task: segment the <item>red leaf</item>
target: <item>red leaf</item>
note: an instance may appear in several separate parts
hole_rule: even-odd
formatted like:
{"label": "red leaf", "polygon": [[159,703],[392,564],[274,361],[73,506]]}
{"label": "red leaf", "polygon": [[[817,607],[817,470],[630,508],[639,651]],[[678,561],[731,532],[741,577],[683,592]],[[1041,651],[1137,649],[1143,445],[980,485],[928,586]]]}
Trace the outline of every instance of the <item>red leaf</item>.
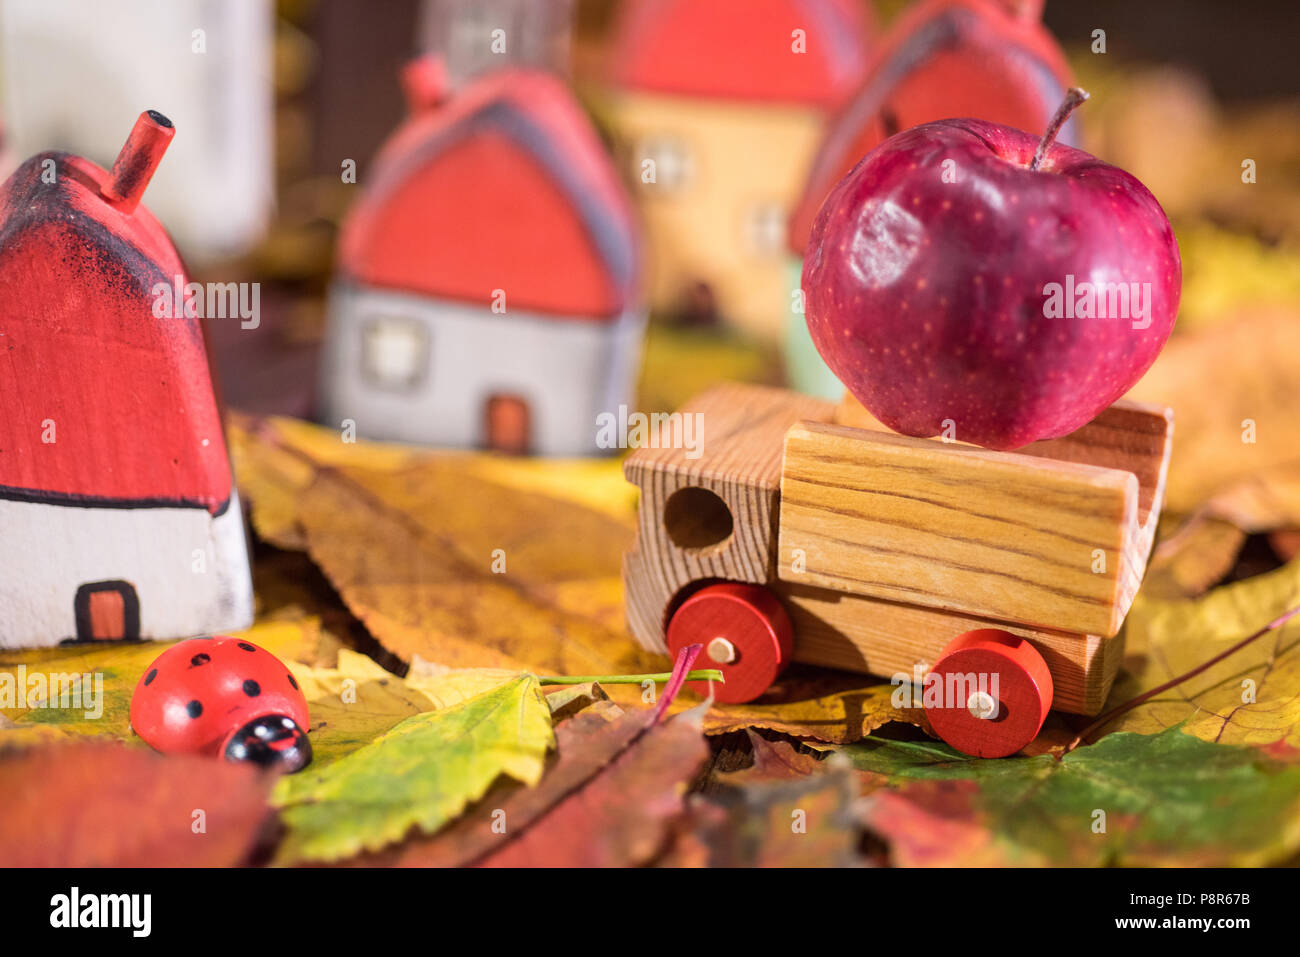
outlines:
{"label": "red leaf", "polygon": [[195,756],[161,756],[141,748],[117,744],[79,743],[0,753],[0,778],[10,785],[0,790],[0,867],[227,866],[244,863],[270,811],[265,800],[274,778],[248,766]]}

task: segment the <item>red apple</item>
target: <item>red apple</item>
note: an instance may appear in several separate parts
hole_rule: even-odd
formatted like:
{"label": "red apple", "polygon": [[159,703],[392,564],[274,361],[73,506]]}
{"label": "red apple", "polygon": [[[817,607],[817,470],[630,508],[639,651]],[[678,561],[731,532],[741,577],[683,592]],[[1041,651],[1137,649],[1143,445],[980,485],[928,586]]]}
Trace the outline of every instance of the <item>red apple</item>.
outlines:
{"label": "red apple", "polygon": [[1003,125],[971,119],[944,120],[897,133],[869,153],[831,192],[814,222],[802,278],[809,332],[824,360],[855,397],[886,426],[910,436],[946,436],[996,449],[1015,449],[1035,440],[1062,436],[1084,425],[1128,390],[1151,365],[1173,328],[1181,290],[1181,261],[1171,226],[1155,198],[1135,177],[1082,151],[1054,143],[1056,129],[1086,94],[1073,90],[1046,134],[1041,138]]}

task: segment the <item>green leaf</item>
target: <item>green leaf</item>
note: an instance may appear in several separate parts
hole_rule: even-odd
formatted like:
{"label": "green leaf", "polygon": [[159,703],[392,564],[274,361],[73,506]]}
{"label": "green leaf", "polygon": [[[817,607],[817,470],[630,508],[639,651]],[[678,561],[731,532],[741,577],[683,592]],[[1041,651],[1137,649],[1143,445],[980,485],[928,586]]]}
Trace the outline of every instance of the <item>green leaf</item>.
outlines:
{"label": "green leaf", "polygon": [[889,840],[896,863],[951,864],[979,863],[1255,866],[1285,860],[1300,850],[1300,765],[1272,760],[1254,749],[1209,743],[1173,727],[1155,735],[1116,732],[1059,760],[1050,755],[989,760],[972,759],[941,744],[870,739],[841,749],[857,769],[886,776],[891,787],[874,793],[868,807],[868,824]]}
{"label": "green leaf", "polygon": [[297,776],[282,778],[272,795],[288,832],[278,851],[277,863],[338,860],[401,840],[413,826],[430,833],[458,815],[470,803],[481,797],[502,774],[531,786],[538,782],[554,738],[548,707],[534,675],[525,675],[447,709],[411,716],[369,744],[316,772],[310,767]]}

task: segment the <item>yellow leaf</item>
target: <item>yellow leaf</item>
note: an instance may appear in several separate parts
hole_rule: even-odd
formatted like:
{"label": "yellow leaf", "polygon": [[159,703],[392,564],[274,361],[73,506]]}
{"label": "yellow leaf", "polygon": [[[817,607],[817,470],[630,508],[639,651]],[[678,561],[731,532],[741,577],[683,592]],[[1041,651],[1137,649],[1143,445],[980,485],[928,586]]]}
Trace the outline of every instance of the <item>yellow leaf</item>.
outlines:
{"label": "yellow leaf", "polygon": [[[615,674],[662,670],[663,658],[644,653],[629,639],[622,625],[621,557],[633,536],[632,512],[611,506],[598,509],[574,501],[583,495],[558,496],[525,489],[524,475],[545,475],[548,463],[532,463],[504,484],[495,480],[512,467],[482,455],[425,452],[408,461],[383,460],[377,468],[355,463],[364,443],[323,455],[321,431],[279,421],[246,420],[232,430],[241,459],[240,481],[260,533],[287,547],[304,547],[360,621],[389,650],[408,662],[415,655],[451,668],[497,668],[546,674]],[[573,477],[572,466],[561,466],[557,478],[542,484],[552,491]]]}
{"label": "yellow leaf", "polygon": [[[1217,495],[1226,495],[1234,486],[1259,484],[1261,474],[1270,469],[1271,482],[1294,487],[1300,474],[1300,389],[1296,389],[1300,351],[1300,315],[1294,307],[1247,311],[1190,334],[1173,337],[1144,378],[1128,394],[1132,398],[1171,406],[1175,414],[1175,435],[1167,488],[1167,508],[1173,513],[1190,514]],[[1246,507],[1244,498],[1234,500],[1238,517]],[[1233,513],[1225,503],[1224,518]],[[1288,498],[1293,504],[1300,496],[1291,494]]]}
{"label": "yellow leaf", "polygon": [[827,694],[814,698],[770,704],[743,704],[715,706],[705,717],[704,729],[707,734],[719,734],[751,727],[772,729],[792,735],[840,744],[853,743],[887,722],[901,721],[929,729],[922,708],[894,708],[891,698],[896,686],[880,684]]}
{"label": "yellow leaf", "polygon": [[[1263,637],[1204,672],[1128,712],[1106,726],[1104,732],[1122,730],[1153,734],[1185,720],[1184,731],[1206,740],[1232,744],[1262,746],[1281,744],[1300,749],[1300,699],[1294,691],[1300,684],[1300,622],[1296,621]],[[1108,703],[1112,707],[1192,669],[1266,624],[1284,611],[1300,603],[1300,561],[1294,561],[1278,570],[1214,589],[1197,600],[1162,599],[1140,593],[1126,621],[1128,669],[1114,687]]]}
{"label": "yellow leaf", "polygon": [[[79,699],[69,698],[65,707],[63,698],[41,698],[31,702],[24,700],[0,708],[0,714],[19,725],[48,725],[70,734],[105,735],[123,740],[134,740],[129,724],[130,701],[138,681],[152,661],[175,642],[104,642],[68,645],[45,649],[0,651],[0,682],[16,683],[19,675],[40,675],[46,687],[54,676],[81,675],[83,691]],[[320,638],[319,622],[315,618],[260,623],[238,635],[269,650],[287,663],[312,655]]]}

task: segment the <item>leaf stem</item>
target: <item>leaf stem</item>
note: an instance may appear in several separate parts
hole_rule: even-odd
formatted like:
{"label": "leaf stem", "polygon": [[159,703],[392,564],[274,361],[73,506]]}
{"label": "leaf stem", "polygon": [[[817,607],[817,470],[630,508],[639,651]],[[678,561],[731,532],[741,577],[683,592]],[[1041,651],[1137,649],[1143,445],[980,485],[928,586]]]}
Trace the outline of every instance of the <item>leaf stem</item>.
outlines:
{"label": "leaf stem", "polygon": [[1215,664],[1242,649],[1262,636],[1283,626],[1294,617],[1300,614],[1300,606],[1295,606],[1250,635],[1189,671],[1135,697],[1104,713],[1079,733],[1065,748],[1059,756],[1063,757],[1083,743],[1088,736],[1120,715],[1129,711],[1155,696],[1203,672]]}
{"label": "leaf stem", "polygon": [[[538,678],[540,685],[565,685],[598,682],[604,684],[640,684],[646,681],[658,683],[666,682],[672,677],[671,673],[653,673],[652,674],[626,675],[551,676],[543,676]],[[701,681],[708,680],[724,682],[722,671],[715,669],[691,670],[686,676],[686,681]]]}

